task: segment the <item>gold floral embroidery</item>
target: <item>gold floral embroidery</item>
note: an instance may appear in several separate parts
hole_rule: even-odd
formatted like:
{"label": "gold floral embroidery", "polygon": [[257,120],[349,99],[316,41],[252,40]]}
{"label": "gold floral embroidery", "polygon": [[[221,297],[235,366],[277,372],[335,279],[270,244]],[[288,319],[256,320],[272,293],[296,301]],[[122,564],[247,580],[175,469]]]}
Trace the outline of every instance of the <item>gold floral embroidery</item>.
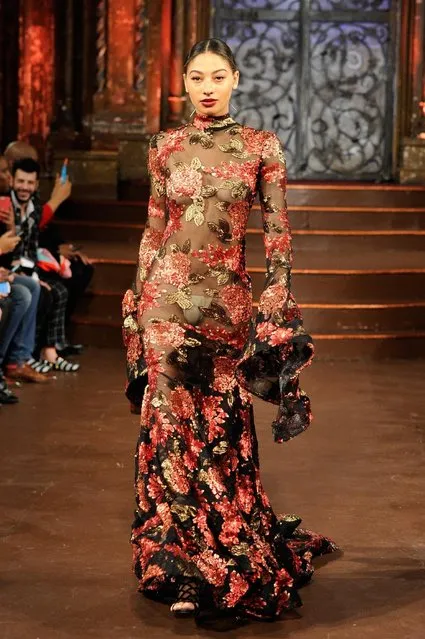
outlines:
{"label": "gold floral embroidery", "polygon": [[224,243],[232,241],[232,236],[230,232],[230,226],[228,221],[220,217],[217,223],[213,222],[208,222],[208,226],[212,231],[216,233],[219,239]]}
{"label": "gold floral embroidery", "polygon": [[241,200],[245,198],[249,192],[249,188],[247,184],[245,184],[242,180],[230,179],[226,179],[222,184],[222,188],[230,189],[231,194],[233,198],[237,200]]}
{"label": "gold floral embroidery", "polygon": [[172,304],[177,304],[182,310],[189,309],[193,308],[193,303],[191,297],[191,292],[189,287],[182,287],[175,292],[168,294],[166,298],[167,303]]}
{"label": "gold floral embroidery", "polygon": [[123,326],[124,328],[133,333],[134,333],[138,332],[139,328],[138,324],[131,315],[127,315],[124,319]]}
{"label": "gold floral embroidery", "polygon": [[209,268],[208,275],[217,278],[217,282],[219,285],[223,285],[227,283],[230,279],[231,271],[224,266],[218,266],[210,269]]}
{"label": "gold floral embroidery", "polygon": [[206,132],[198,132],[192,133],[189,137],[189,144],[194,145],[199,143],[203,148],[208,149],[212,148],[214,146],[214,142],[212,137],[210,133]]}
{"label": "gold floral embroidery", "polygon": [[249,157],[249,155],[244,148],[243,142],[237,138],[231,137],[228,144],[222,145],[218,145],[220,150],[226,153],[228,153],[237,158],[241,159],[245,159]]}
{"label": "gold floral embroidery", "polygon": [[204,223],[205,219],[204,213],[205,205],[205,201],[201,198],[193,198],[193,204],[189,205],[186,210],[185,214],[185,218],[188,222],[193,220],[196,226],[200,226]]}

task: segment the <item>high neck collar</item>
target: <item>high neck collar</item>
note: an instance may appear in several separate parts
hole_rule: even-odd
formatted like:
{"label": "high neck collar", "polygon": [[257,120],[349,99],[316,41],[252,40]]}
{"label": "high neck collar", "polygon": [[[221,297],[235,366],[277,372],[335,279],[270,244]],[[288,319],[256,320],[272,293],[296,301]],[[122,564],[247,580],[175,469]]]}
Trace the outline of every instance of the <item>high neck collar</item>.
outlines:
{"label": "high neck collar", "polygon": [[216,129],[222,129],[227,127],[235,123],[235,122],[229,113],[220,116],[216,116],[205,114],[196,113],[192,121],[193,126],[201,130]]}

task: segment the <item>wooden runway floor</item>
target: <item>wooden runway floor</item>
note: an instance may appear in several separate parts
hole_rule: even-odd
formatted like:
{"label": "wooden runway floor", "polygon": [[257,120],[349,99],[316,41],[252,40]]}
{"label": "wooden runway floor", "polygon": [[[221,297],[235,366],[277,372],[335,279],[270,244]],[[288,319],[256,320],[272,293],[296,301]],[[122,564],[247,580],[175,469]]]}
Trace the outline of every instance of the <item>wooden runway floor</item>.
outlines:
{"label": "wooden runway floor", "polygon": [[[123,395],[124,367],[121,352],[89,349],[82,358],[83,370],[76,375],[62,375],[48,387],[26,386],[20,390],[21,404],[0,409],[1,542],[0,547],[0,639],[126,639],[218,636],[216,632],[197,628],[192,620],[172,619],[166,606],[152,602],[137,594],[128,539],[133,510],[133,454],[138,432],[138,418],[130,415]],[[275,623],[255,623],[227,632],[228,637],[281,637],[297,639],[422,639],[425,632],[425,457],[424,453],[425,363],[418,361],[316,363],[302,375],[303,386],[311,396],[315,418],[309,431],[286,445],[273,444],[270,426],[275,407],[256,401],[257,430],[261,446],[262,478],[276,511],[300,513],[306,526],[331,536],[344,550],[343,557],[320,562],[312,584],[301,591],[304,605],[296,614]]]}

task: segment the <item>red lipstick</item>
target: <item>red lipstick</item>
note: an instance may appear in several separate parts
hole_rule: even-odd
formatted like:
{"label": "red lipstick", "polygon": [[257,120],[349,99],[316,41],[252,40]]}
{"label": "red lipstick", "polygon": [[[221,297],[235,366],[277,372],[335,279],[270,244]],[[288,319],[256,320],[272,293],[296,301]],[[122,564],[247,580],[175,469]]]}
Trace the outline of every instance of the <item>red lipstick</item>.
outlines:
{"label": "red lipstick", "polygon": [[202,104],[207,107],[210,106],[212,106],[218,101],[214,99],[203,99],[205,100],[201,100],[201,104]]}

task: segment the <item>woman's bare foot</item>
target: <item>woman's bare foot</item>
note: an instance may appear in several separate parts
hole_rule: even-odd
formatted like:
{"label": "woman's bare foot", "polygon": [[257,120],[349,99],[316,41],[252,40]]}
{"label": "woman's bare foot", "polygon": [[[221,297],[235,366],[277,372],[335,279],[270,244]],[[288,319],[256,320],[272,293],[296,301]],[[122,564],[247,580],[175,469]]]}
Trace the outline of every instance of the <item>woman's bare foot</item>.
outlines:
{"label": "woman's bare foot", "polygon": [[170,610],[176,617],[184,617],[193,616],[199,610],[199,585],[197,581],[190,577],[182,577],[179,582],[176,601],[170,608]]}

